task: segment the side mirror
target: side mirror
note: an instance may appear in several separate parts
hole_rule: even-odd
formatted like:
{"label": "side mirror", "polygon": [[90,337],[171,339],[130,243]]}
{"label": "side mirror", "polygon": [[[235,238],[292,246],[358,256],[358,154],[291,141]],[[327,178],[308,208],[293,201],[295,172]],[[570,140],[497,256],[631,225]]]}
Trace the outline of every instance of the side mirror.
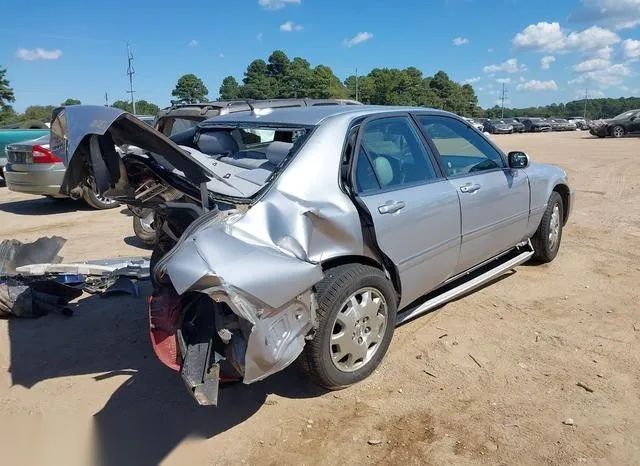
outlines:
{"label": "side mirror", "polygon": [[527,154],[521,151],[513,151],[508,153],[508,164],[510,168],[515,169],[523,169],[529,166],[529,158]]}

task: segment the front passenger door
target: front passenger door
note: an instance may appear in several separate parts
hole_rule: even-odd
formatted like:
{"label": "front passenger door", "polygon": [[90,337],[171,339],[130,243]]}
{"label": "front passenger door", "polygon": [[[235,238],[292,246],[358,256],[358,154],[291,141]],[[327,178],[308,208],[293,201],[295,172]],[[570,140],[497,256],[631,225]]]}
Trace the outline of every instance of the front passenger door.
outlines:
{"label": "front passenger door", "polygon": [[355,164],[352,171],[353,184],[360,200],[364,203],[372,218],[378,245],[384,254],[390,258],[398,269],[402,290],[401,308],[442,283],[453,274],[460,252],[460,207],[456,190],[440,173],[433,158],[429,154],[417,127],[407,115],[371,119],[364,122],[359,133]]}
{"label": "front passenger door", "polygon": [[456,118],[437,115],[418,115],[417,119],[426,134],[438,151],[441,163],[449,180],[460,198],[462,219],[462,239],[460,259],[456,271],[460,273],[496,255],[513,247],[526,238],[529,213],[529,199],[530,193],[528,179],[524,171],[509,169],[501,154],[481,135]]}

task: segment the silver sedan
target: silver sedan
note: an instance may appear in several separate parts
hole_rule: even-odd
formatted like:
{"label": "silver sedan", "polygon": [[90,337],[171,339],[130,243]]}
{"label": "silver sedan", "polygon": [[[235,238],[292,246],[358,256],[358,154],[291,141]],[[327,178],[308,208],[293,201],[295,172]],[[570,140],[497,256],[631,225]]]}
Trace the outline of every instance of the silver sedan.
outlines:
{"label": "silver sedan", "polygon": [[[100,193],[137,208],[154,209],[159,235],[152,261],[155,290],[150,305],[151,338],[157,356],[167,365],[179,371],[195,398],[202,404],[216,404],[218,384],[232,379],[251,383],[278,372],[296,360],[315,381],[330,389],[340,389],[366,378],[382,362],[396,326],[486,283],[525,261],[548,262],[555,259],[574,200],[564,169],[532,162],[524,152],[505,153],[465,120],[446,112],[421,108],[361,106],[261,110],[215,117],[200,124],[173,141],[126,113],[102,107],[71,106],[52,125],[52,150],[69,168],[62,191],[78,189],[89,175]],[[138,146],[120,158],[112,146]]]}

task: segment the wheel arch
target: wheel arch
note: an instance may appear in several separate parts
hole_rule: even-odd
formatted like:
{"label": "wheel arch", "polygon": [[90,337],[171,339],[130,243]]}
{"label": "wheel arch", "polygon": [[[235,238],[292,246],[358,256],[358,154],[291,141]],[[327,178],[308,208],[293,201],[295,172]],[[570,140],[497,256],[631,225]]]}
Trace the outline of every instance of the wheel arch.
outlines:
{"label": "wheel arch", "polygon": [[561,196],[563,203],[563,226],[567,224],[570,207],[569,202],[570,204],[570,189],[566,184],[560,183],[555,186],[552,191],[557,193]]}
{"label": "wheel arch", "polygon": [[397,305],[399,304],[401,296],[401,286],[399,276],[395,268],[391,270],[375,259],[366,256],[358,255],[345,255],[334,257],[324,260],[320,263],[323,271],[343,265],[352,264],[360,264],[370,266],[378,269],[384,272],[389,277],[396,294]]}

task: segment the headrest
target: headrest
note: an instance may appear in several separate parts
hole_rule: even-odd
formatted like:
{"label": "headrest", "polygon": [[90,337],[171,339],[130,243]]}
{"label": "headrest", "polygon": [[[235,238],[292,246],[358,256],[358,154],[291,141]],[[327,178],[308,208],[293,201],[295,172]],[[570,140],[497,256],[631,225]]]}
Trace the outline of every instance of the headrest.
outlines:
{"label": "headrest", "polygon": [[210,155],[229,153],[237,153],[239,149],[235,139],[228,132],[220,131],[215,131],[213,132],[205,132],[200,134],[197,142],[198,150],[203,153]]}
{"label": "headrest", "polygon": [[265,155],[269,162],[275,165],[277,165],[286,157],[293,146],[293,143],[282,142],[278,141],[274,141],[269,144],[266,148]]}
{"label": "headrest", "polygon": [[393,181],[393,171],[392,167],[390,163],[386,158],[382,157],[377,157],[374,161],[375,171],[379,181],[383,188]]}

